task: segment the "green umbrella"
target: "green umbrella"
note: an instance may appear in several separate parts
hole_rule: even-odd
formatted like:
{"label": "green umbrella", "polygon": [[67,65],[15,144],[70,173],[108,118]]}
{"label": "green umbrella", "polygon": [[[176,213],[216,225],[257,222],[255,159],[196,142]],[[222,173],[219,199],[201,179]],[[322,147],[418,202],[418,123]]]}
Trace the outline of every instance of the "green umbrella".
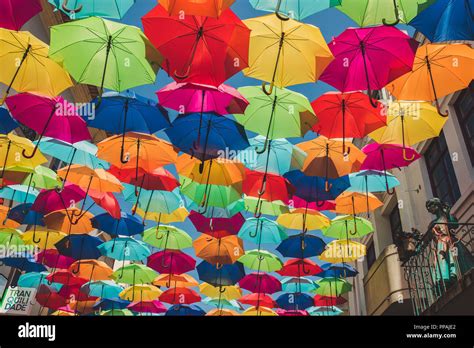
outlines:
{"label": "green umbrella", "polygon": [[323,278],[315,282],[319,286],[316,290],[312,291],[322,296],[338,297],[339,296],[352,290],[352,285],[344,279],[340,278]]}
{"label": "green umbrella", "polygon": [[245,208],[248,212],[252,212],[256,218],[260,218],[262,214],[274,216],[278,216],[289,212],[288,206],[283,202],[278,200],[276,201],[267,201],[264,199],[260,199],[256,197],[244,196]]}
{"label": "green umbrella", "polygon": [[39,166],[34,169],[34,172],[28,175],[23,182],[23,185],[27,185],[36,188],[47,189],[51,189],[56,188],[61,186],[61,182],[57,175],[55,171],[47,167]]}
{"label": "green umbrella", "polygon": [[184,231],[176,227],[169,225],[159,225],[150,228],[144,231],[143,237],[143,241],[155,247],[162,249],[166,249],[179,250],[187,248],[192,247],[192,238]]}
{"label": "green umbrella", "polygon": [[129,264],[118,269],[113,273],[112,278],[118,283],[133,284],[141,284],[152,283],[154,279],[158,276],[158,273],[152,269],[142,264]]}
{"label": "green umbrella", "polygon": [[128,309],[110,309],[112,310],[102,311],[101,310],[100,315],[103,316],[131,316],[135,315]]}
{"label": "green umbrella", "polygon": [[245,109],[245,114],[238,114],[234,115],[236,120],[248,130],[265,136],[266,140],[263,149],[258,149],[258,153],[265,152],[271,139],[304,136],[313,126],[318,121],[308,99],[303,95],[284,88],[274,88],[272,93],[268,95],[264,93],[261,87],[249,87],[240,87],[238,90],[249,102],[249,106]]}
{"label": "green umbrella", "polygon": [[51,27],[51,39],[49,57],[63,66],[78,83],[93,85],[100,87],[100,97],[105,87],[120,92],[138,86],[154,83],[162,58],[139,28],[96,17],[91,17],[77,21],[69,22]]}
{"label": "green umbrella", "polygon": [[21,237],[22,236],[22,232],[16,229],[10,228],[0,228],[0,245],[1,245],[5,247],[13,245],[20,246],[20,245],[24,245],[24,242]]}
{"label": "green umbrella", "polygon": [[374,231],[373,227],[370,221],[360,217],[354,217],[350,215],[341,215],[331,220],[331,225],[323,230],[323,234],[326,236],[339,239],[360,238]]}
{"label": "green umbrella", "polygon": [[275,255],[267,251],[258,249],[248,251],[237,260],[245,266],[250,269],[266,272],[272,272],[280,270],[283,266],[282,261]]}
{"label": "green umbrella", "polygon": [[407,24],[423,10],[435,2],[437,0],[343,0],[341,4],[335,7],[347,15],[362,27],[384,24],[387,25],[395,25],[401,22]]}

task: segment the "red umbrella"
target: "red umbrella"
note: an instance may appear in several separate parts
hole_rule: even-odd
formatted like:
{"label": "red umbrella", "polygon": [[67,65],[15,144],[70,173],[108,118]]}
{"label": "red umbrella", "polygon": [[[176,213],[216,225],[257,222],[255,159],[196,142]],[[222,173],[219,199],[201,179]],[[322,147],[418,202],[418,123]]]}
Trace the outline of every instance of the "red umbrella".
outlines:
{"label": "red umbrella", "polygon": [[192,257],[186,254],[179,250],[165,250],[156,253],[148,257],[148,261],[147,265],[151,268],[160,273],[169,274],[180,274],[188,272],[195,268],[196,262]]}
{"label": "red umbrella", "polygon": [[281,291],[282,289],[280,281],[275,277],[269,274],[253,272],[254,273],[249,274],[242,278],[239,282],[239,286],[243,289],[253,292],[258,293],[263,293],[272,294]]}
{"label": "red umbrella", "polygon": [[47,285],[41,284],[38,288],[37,292],[35,297],[37,302],[42,306],[39,312],[45,307],[55,310],[59,308],[67,305],[68,301],[67,299],[60,295]]}
{"label": "red umbrella", "polygon": [[[343,138],[343,150],[346,154],[345,138],[362,138],[373,131],[381,127],[386,125],[386,116],[382,113],[383,107],[381,103],[374,101],[376,108],[372,107],[365,94],[361,92],[350,92],[346,93],[336,92],[328,92],[312,102],[312,106],[319,121],[313,127],[313,131],[329,138]],[[350,147],[347,152],[349,154]]]}
{"label": "red umbrella", "polygon": [[88,130],[86,122],[77,114],[75,106],[65,100],[61,97],[50,97],[37,95],[29,93],[21,93],[7,98],[6,103],[12,115],[16,120],[37,132],[40,136],[36,143],[36,147],[31,154],[27,154],[23,150],[23,155],[28,158],[32,158],[35,154],[42,137],[45,136],[64,141],[71,144],[85,140],[90,140],[91,136]]}
{"label": "red umbrella", "polygon": [[283,276],[300,277],[304,275],[309,275],[313,276],[318,274],[323,271],[320,266],[319,266],[314,262],[308,259],[290,259],[284,263],[283,268],[276,272]]}
{"label": "red umbrella", "polygon": [[84,190],[73,184],[66,183],[64,189],[60,192],[54,189],[48,190],[43,190],[40,192],[31,208],[32,210],[40,213],[46,215],[51,212],[58,210],[67,209],[75,205],[79,202],[85,199],[85,194]]}
{"label": "red umbrella", "polygon": [[201,296],[195,291],[189,288],[181,287],[175,287],[167,290],[162,293],[159,298],[160,301],[171,304],[190,304],[202,301],[201,300]]}
{"label": "red umbrella", "polygon": [[192,211],[189,216],[190,221],[192,222],[197,231],[210,235],[215,238],[220,238],[231,235],[236,235],[239,231],[242,226],[245,222],[245,218],[239,213],[238,213],[230,218],[208,218],[203,215],[196,212]]}
{"label": "red umbrella", "polygon": [[94,301],[98,299],[98,297],[90,296],[82,291],[81,292],[82,285],[80,284],[76,284],[72,285],[63,285],[59,291],[58,294],[63,297],[71,301],[71,302],[80,301]]}
{"label": "red umbrella", "polygon": [[131,303],[131,304],[126,307],[132,311],[140,313],[155,313],[153,314],[165,313],[167,310],[165,306],[159,301],[157,300],[153,300],[155,301],[147,301]]}
{"label": "red umbrella", "polygon": [[96,204],[102,208],[109,214],[116,219],[121,219],[121,209],[120,204],[114,194],[110,192],[101,192],[93,190],[89,190],[89,196]]}
{"label": "red umbrella", "polygon": [[293,196],[290,201],[290,205],[295,208],[303,208],[313,210],[323,211],[328,210],[335,210],[336,206],[335,201],[331,200],[319,202],[308,202],[305,200],[297,196]]}
{"label": "red umbrella", "polygon": [[158,5],[142,18],[145,34],[165,58],[163,68],[174,78],[179,82],[190,82],[218,86],[235,74],[248,66],[248,57],[250,34],[250,29],[230,10],[223,11],[219,18],[195,16],[170,16],[162,6]]}
{"label": "red umbrella", "polygon": [[16,31],[20,30],[22,26],[37,14],[41,12],[42,8],[40,0],[0,0],[0,28],[3,28]]}
{"label": "red umbrella", "polygon": [[112,165],[108,171],[121,181],[147,190],[151,190],[172,191],[180,185],[172,173],[162,167],[158,167],[151,172],[146,171],[141,168],[138,168],[138,176],[135,168],[122,168],[122,169]]}
{"label": "red umbrella", "polygon": [[59,283],[65,285],[77,285],[81,286],[86,283],[88,282],[88,280],[83,278],[77,277],[75,275],[68,271],[64,270],[60,270],[49,274],[46,278],[50,283]]}
{"label": "red umbrella", "polygon": [[341,305],[347,302],[347,300],[341,296],[337,297],[324,296],[320,295],[316,295],[314,298],[314,305],[317,306],[332,306]]}
{"label": "red umbrella", "polygon": [[263,293],[253,293],[241,297],[238,301],[243,304],[245,304],[257,307],[261,306],[264,307],[270,308],[274,308],[278,307],[278,306],[271,296],[268,295]]}

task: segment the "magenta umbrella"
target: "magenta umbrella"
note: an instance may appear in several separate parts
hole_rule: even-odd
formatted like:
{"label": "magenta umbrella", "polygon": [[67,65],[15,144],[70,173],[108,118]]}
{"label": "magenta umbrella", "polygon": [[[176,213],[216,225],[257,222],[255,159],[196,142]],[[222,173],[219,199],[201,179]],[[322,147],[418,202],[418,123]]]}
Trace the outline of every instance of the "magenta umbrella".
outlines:
{"label": "magenta umbrella", "polygon": [[164,313],[168,310],[167,309],[163,304],[163,303],[157,300],[152,300],[154,301],[147,301],[131,303],[131,304],[127,306],[127,308],[135,312],[142,313],[153,313],[155,314]]}
{"label": "magenta umbrella", "polygon": [[197,140],[194,144],[195,149],[200,141],[203,117],[203,113],[214,112],[221,115],[232,114],[243,114],[249,103],[237,90],[232,87],[222,84],[217,87],[202,84],[192,83],[179,83],[173,82],[156,93],[162,106],[170,108],[177,111],[181,114],[190,113],[200,113],[200,123],[197,136]]}
{"label": "magenta umbrella", "polygon": [[55,249],[47,249],[35,254],[35,258],[37,262],[45,265],[54,269],[53,272],[57,269],[68,269],[70,265],[74,263],[76,260],[70,257],[62,255]]}
{"label": "magenta umbrella", "polygon": [[86,122],[78,115],[75,105],[66,101],[61,97],[52,97],[42,96],[30,93],[21,93],[7,98],[6,103],[12,115],[16,120],[40,134],[33,153],[28,155],[23,152],[24,157],[31,158],[35,155],[42,137],[46,136],[72,144],[85,140],[90,140],[91,136],[88,130]]}
{"label": "magenta umbrella", "polygon": [[414,161],[420,158],[420,154],[410,147],[396,144],[386,144],[372,143],[365,146],[362,150],[367,156],[362,165],[360,170],[374,170],[383,171],[385,176],[386,190],[388,194],[393,195],[396,189],[389,190],[387,175],[387,170],[395,168],[400,168],[408,166]]}
{"label": "magenta umbrella", "polygon": [[59,193],[57,189],[46,190],[42,190],[38,195],[31,209],[44,215],[54,211],[68,209],[75,205],[86,197],[85,193],[82,189],[75,185],[70,183],[66,183],[64,189]]}
{"label": "magenta umbrella", "polygon": [[418,46],[418,42],[395,27],[382,26],[363,28],[349,28],[331,42],[329,46],[335,58],[321,75],[320,79],[343,92],[367,90],[372,106],[377,106],[371,98],[372,90],[379,90],[385,87],[390,82],[412,70],[416,50]]}
{"label": "magenta umbrella", "polygon": [[22,26],[38,13],[42,11],[40,0],[0,0],[0,28],[3,28],[16,31],[20,30]]}
{"label": "magenta umbrella", "polygon": [[208,218],[198,212],[192,211],[189,216],[190,221],[192,222],[195,227],[197,231],[210,235],[216,238],[220,238],[231,235],[236,235],[239,231],[242,226],[245,222],[245,218],[241,215],[243,214],[238,213],[230,218]]}
{"label": "magenta umbrella", "polygon": [[162,274],[180,274],[188,272],[195,268],[196,262],[192,257],[179,250],[164,250],[151,255],[148,258],[147,266]]}
{"label": "magenta umbrella", "polygon": [[281,291],[282,289],[280,281],[275,277],[271,275],[264,273],[253,272],[249,274],[242,278],[239,282],[239,286],[243,289],[247,290],[254,293],[263,293],[272,294]]}

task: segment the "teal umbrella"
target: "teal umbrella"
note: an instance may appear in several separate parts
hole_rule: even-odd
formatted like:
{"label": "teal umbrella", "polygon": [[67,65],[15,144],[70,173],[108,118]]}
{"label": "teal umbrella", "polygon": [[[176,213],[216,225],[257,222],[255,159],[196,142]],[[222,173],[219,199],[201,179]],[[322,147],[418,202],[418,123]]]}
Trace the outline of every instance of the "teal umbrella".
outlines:
{"label": "teal umbrella", "polygon": [[282,291],[290,293],[295,293],[308,292],[315,291],[318,287],[311,279],[303,277],[288,277],[281,280],[282,287]]}
{"label": "teal umbrella", "polygon": [[223,309],[221,308],[234,309],[232,310],[238,309],[236,310],[242,309],[238,302],[234,300],[231,300],[206,297],[202,302],[212,306],[216,306],[218,308]]}
{"label": "teal umbrella", "polygon": [[18,280],[17,285],[18,287],[27,288],[38,288],[41,284],[47,285],[51,287],[56,291],[60,290],[63,284],[57,283],[51,283],[45,278],[51,273],[47,272],[30,272],[21,275]]}
{"label": "teal umbrella", "polygon": [[0,189],[0,197],[10,201],[10,209],[13,202],[34,203],[35,200],[39,193],[36,189],[26,185],[10,185]]}
{"label": "teal umbrella", "polygon": [[115,238],[98,246],[98,248],[102,255],[117,260],[137,261],[141,261],[146,260],[147,257],[151,255],[151,251],[144,242],[138,241],[132,238],[128,237],[118,237],[120,238]]}
{"label": "teal umbrella", "polygon": [[184,205],[183,201],[179,193],[179,189],[175,189],[174,191],[149,190],[141,189],[138,197],[135,193],[136,189],[134,185],[127,184],[123,184],[124,188],[123,193],[125,200],[130,203],[136,205],[135,212],[137,207],[146,212],[153,212],[169,214]]}
{"label": "teal umbrella", "polygon": [[100,280],[96,281],[88,282],[81,286],[81,290],[90,296],[98,297],[102,299],[111,299],[118,298],[120,293],[124,289],[113,281],[109,280]]}
{"label": "teal umbrella", "polygon": [[48,0],[49,3],[55,6],[55,11],[60,10],[72,19],[77,19],[90,17],[94,16],[115,19],[122,19],[126,13],[134,4],[136,0]]}
{"label": "teal umbrella", "polygon": [[335,316],[339,315],[344,312],[343,311],[337,307],[333,306],[329,307],[325,307],[315,306],[306,309],[308,313],[312,316]]}
{"label": "teal umbrella", "polygon": [[281,243],[284,239],[288,238],[284,228],[274,221],[271,220],[264,217],[258,218],[248,218],[242,226],[237,236],[246,241],[249,241],[259,245],[262,244],[277,244]]}
{"label": "teal umbrella", "polygon": [[299,21],[316,13],[341,4],[341,0],[250,0],[250,3],[255,9],[269,12],[273,12],[282,20],[286,20],[289,18],[294,19]]}
{"label": "teal umbrella", "polygon": [[265,168],[267,168],[267,172],[279,175],[282,175],[293,170],[301,170],[307,154],[284,138],[271,140],[271,146],[266,149],[263,153],[260,153],[256,150],[265,148],[266,137],[259,135],[249,140],[250,147],[238,153],[236,157],[241,162],[248,168],[255,171],[265,172]]}

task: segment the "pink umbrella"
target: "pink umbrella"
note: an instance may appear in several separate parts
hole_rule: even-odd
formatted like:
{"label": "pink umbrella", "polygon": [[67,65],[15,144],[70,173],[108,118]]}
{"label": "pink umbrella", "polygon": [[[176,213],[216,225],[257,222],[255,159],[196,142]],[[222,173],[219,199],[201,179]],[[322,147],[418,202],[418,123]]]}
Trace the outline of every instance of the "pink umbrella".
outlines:
{"label": "pink umbrella", "polygon": [[413,148],[395,144],[386,144],[372,143],[365,146],[362,150],[367,156],[362,165],[360,170],[376,170],[383,171],[385,175],[386,189],[387,193],[392,195],[395,191],[395,189],[390,190],[386,173],[387,170],[395,168],[400,168],[405,167],[421,157]]}
{"label": "pink umbrella", "polygon": [[192,211],[189,216],[189,218],[195,227],[198,231],[203,233],[208,234],[216,238],[220,238],[231,235],[237,235],[242,225],[246,222],[242,214],[238,213],[230,218],[208,218],[194,211]]}
{"label": "pink umbrella", "polygon": [[36,261],[54,269],[68,269],[70,265],[76,261],[76,260],[70,257],[62,255],[55,249],[47,249],[42,251],[35,255]]}
{"label": "pink umbrella", "polygon": [[163,250],[152,255],[148,257],[147,266],[162,274],[180,274],[188,272],[195,268],[196,262],[192,257],[186,254],[179,250]]}
{"label": "pink umbrella", "polygon": [[40,134],[33,153],[28,155],[23,152],[24,157],[31,158],[35,155],[42,137],[46,136],[67,142],[71,144],[85,140],[90,140],[91,136],[88,130],[86,122],[78,115],[75,105],[68,102],[61,97],[49,97],[37,95],[29,93],[22,93],[8,97],[6,103],[12,115],[16,120]]}
{"label": "pink umbrella", "polygon": [[51,212],[59,210],[67,209],[75,205],[86,197],[85,192],[80,188],[74,184],[66,183],[64,189],[60,192],[54,189],[50,190],[43,190],[40,192],[31,208],[32,210],[40,213],[46,215]]}
{"label": "pink umbrella", "polygon": [[3,28],[16,31],[20,30],[22,26],[38,13],[42,11],[40,0],[0,0],[0,28]]}
{"label": "pink umbrella", "polygon": [[257,293],[261,293],[272,294],[281,291],[282,289],[280,281],[275,277],[269,274],[253,272],[249,274],[242,278],[239,282],[239,286],[243,289],[253,292]]}
{"label": "pink umbrella", "polygon": [[294,208],[305,208],[313,210],[323,211],[328,210],[335,210],[336,207],[335,203],[336,202],[331,200],[319,202],[308,202],[305,200],[297,196],[293,196],[290,201],[290,202]]}
{"label": "pink umbrella", "polygon": [[277,309],[276,311],[279,316],[310,316],[310,314],[305,310],[291,310]]}
{"label": "pink umbrella", "polygon": [[131,303],[131,304],[126,307],[132,311],[140,313],[155,313],[153,314],[165,313],[167,310],[163,303],[157,300],[153,300],[155,301],[148,301]]}
{"label": "pink umbrella", "polygon": [[335,58],[321,75],[320,79],[343,92],[362,90],[368,90],[369,99],[373,107],[378,107],[371,98],[372,90],[379,90],[395,79],[411,71],[418,45],[417,41],[395,27],[382,26],[363,28],[349,28],[331,42],[329,46]]}

